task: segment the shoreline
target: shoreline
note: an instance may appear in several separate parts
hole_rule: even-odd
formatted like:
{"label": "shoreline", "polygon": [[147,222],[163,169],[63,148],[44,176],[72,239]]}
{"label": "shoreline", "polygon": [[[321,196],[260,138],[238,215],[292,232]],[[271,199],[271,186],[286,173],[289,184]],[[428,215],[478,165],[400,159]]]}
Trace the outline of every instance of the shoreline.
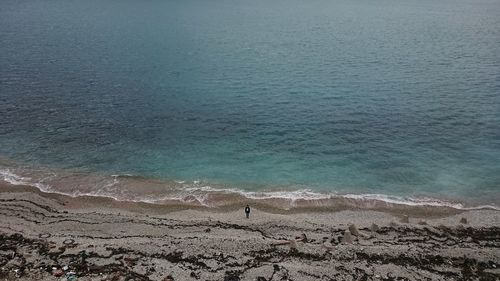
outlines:
{"label": "shoreline", "polygon": [[44,193],[65,195],[74,198],[108,198],[114,201],[174,206],[181,205],[191,208],[200,207],[233,209],[244,204],[256,205],[271,212],[275,212],[330,211],[336,211],[350,209],[373,210],[420,213],[456,213],[469,210],[500,210],[496,203],[484,204],[461,201],[442,198],[422,197],[401,197],[392,195],[376,194],[349,194],[323,193],[305,189],[285,189],[257,191],[249,191],[217,185],[213,187],[205,183],[194,182],[190,183],[171,181],[164,181],[128,175],[114,175],[110,176],[71,172],[44,170],[26,170],[18,168],[2,168],[0,172],[0,184],[19,186],[29,186],[35,188]]}
{"label": "shoreline", "polygon": [[[324,209],[272,210],[253,204],[250,219],[245,219],[241,205],[210,208],[201,206],[165,205],[117,201],[109,198],[87,197],[71,197],[59,194],[44,193],[33,187],[0,184],[0,240],[4,250],[0,252],[0,280],[68,280],[72,276],[88,281],[99,280],[267,280],[420,280],[424,279],[441,280],[498,280],[500,276],[500,212],[493,210],[465,210],[450,212],[425,212],[409,209],[403,214],[400,209],[382,210],[352,209],[332,210]],[[60,273],[67,278],[56,278]]]}
{"label": "shoreline", "polygon": [[275,206],[276,200],[241,198],[230,203],[217,206],[208,206],[194,202],[189,202],[176,200],[160,203],[155,203],[139,201],[119,200],[106,196],[86,195],[72,196],[57,192],[48,192],[41,190],[37,187],[28,185],[16,185],[0,181],[0,194],[7,192],[26,192],[38,194],[39,196],[60,202],[69,208],[105,208],[121,210],[146,210],[151,212],[166,213],[173,211],[193,209],[216,213],[239,210],[244,205],[249,204],[267,213],[274,214],[327,213],[345,211],[373,211],[382,212],[398,216],[406,215],[419,218],[430,218],[443,217],[460,214],[468,211],[483,210],[500,211],[493,208],[479,208],[463,209],[445,205],[410,205],[398,203],[393,203],[381,200],[375,199],[346,198],[342,197],[325,200],[320,200],[316,199],[316,202],[326,201],[328,204],[310,204],[311,200],[301,199],[296,200],[293,206],[285,208],[287,201],[283,200],[281,205]]}

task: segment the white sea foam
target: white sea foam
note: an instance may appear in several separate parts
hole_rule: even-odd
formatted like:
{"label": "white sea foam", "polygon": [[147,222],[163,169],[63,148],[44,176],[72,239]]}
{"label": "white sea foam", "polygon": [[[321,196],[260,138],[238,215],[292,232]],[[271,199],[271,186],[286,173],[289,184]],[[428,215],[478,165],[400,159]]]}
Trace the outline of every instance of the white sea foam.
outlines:
{"label": "white sea foam", "polygon": [[[361,202],[365,201],[384,202],[389,204],[415,206],[446,207],[463,210],[491,209],[500,210],[499,207],[491,205],[484,205],[469,207],[457,202],[452,202],[440,200],[433,198],[408,198],[379,194],[347,194],[325,193],[316,192],[309,189],[304,189],[289,191],[246,191],[241,189],[231,188],[216,188],[203,184],[198,180],[191,183],[176,181],[177,184],[182,184],[182,188],[177,187],[168,191],[166,195],[156,194],[150,194],[138,195],[134,198],[126,198],[119,193],[120,183],[119,178],[124,175],[112,175],[109,182],[103,183],[102,188],[95,188],[91,191],[73,190],[70,192],[64,192],[53,188],[42,180],[55,176],[52,172],[51,177],[47,177],[41,180],[37,180],[27,176],[22,176],[10,169],[0,169],[0,176],[2,180],[13,185],[26,185],[35,187],[44,192],[63,194],[73,197],[86,196],[101,197],[105,197],[120,201],[142,202],[159,204],[169,201],[177,201],[181,203],[194,203],[209,207],[215,206],[213,202],[210,200],[212,195],[220,194],[225,195],[237,195],[250,200],[267,200],[280,199],[288,202],[290,207],[294,207],[298,200],[307,201],[337,199],[351,199]],[[132,175],[125,175],[126,178]]]}
{"label": "white sea foam", "polygon": [[9,169],[0,169],[0,176],[2,176],[3,181],[7,182],[13,185],[24,185],[31,186],[35,187],[44,192],[49,192],[51,188],[47,185],[40,182],[33,181],[30,177],[24,177],[17,174],[13,172]]}
{"label": "white sea foam", "polygon": [[464,205],[460,203],[454,203],[431,198],[407,198],[395,196],[391,196],[382,194],[346,194],[341,197],[358,200],[375,200],[393,204],[397,204],[415,206],[430,206],[443,207],[441,206],[448,207],[458,209],[465,209]]}
{"label": "white sea foam", "polygon": [[28,179],[20,176],[12,172],[8,169],[4,169],[6,170],[0,170],[0,176],[2,176],[4,181],[14,185],[21,185],[28,184],[27,181]]}
{"label": "white sea foam", "polygon": [[[491,209],[500,210],[500,208],[492,205],[483,205],[471,207],[465,207],[462,203],[446,201],[433,198],[408,198],[397,196],[393,196],[381,194],[346,194],[324,193],[315,192],[309,189],[304,189],[292,191],[263,191],[259,192],[251,191],[245,191],[240,189],[220,188],[215,188],[208,186],[197,186],[193,187],[187,187],[182,190],[191,192],[190,196],[195,196],[195,193],[202,192],[207,194],[212,193],[238,194],[246,198],[253,200],[281,199],[289,201],[292,205],[298,200],[323,200],[341,198],[351,199],[361,201],[378,201],[398,205],[438,207],[446,207],[463,210]],[[207,198],[207,195],[202,198],[198,198],[201,200]]]}

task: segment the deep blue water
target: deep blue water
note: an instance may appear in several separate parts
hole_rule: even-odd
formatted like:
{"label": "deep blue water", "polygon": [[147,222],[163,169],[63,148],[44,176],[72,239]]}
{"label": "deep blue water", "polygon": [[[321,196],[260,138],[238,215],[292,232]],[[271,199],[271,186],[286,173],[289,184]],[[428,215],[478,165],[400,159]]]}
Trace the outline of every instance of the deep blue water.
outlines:
{"label": "deep blue water", "polygon": [[500,0],[387,0],[373,1],[351,0],[84,0],[2,0],[0,4],[0,156],[24,165],[110,174],[126,173],[168,180],[199,180],[247,189],[286,187],[345,193],[376,193],[407,196],[420,195],[453,198],[476,198],[479,202],[500,203]]}

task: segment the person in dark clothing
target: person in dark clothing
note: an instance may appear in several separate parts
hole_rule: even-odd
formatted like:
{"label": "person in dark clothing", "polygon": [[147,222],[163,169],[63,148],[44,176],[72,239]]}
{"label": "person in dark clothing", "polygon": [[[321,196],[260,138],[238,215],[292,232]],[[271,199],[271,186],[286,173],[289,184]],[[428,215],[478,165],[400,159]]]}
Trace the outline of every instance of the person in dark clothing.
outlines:
{"label": "person in dark clothing", "polygon": [[249,205],[246,205],[245,210],[246,217],[248,220],[250,212],[250,209]]}

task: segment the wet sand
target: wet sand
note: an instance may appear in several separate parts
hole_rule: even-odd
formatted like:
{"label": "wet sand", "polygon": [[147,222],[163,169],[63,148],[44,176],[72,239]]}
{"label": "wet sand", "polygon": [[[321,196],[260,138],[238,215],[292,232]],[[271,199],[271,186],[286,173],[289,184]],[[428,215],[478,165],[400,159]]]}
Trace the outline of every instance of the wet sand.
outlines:
{"label": "wet sand", "polygon": [[226,206],[222,208],[209,208],[185,205],[159,205],[117,201],[108,198],[90,197],[72,198],[64,195],[43,193],[34,188],[0,184],[0,280],[269,280],[500,280],[500,212],[493,210],[465,211],[447,208],[410,208],[404,206],[361,210],[344,208],[335,210],[307,209],[280,210],[258,205],[253,207],[249,220],[244,218],[243,206]]}

